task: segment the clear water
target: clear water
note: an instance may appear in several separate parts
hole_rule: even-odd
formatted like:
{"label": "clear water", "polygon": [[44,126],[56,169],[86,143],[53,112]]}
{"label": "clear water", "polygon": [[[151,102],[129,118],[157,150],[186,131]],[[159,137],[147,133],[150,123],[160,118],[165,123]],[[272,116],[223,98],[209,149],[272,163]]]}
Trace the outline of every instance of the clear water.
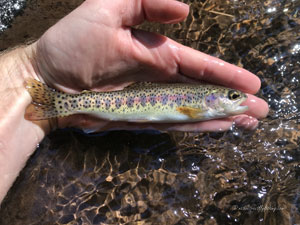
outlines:
{"label": "clear water", "polygon": [[0,224],[180,224],[300,224],[300,110],[300,1],[290,0],[273,0],[265,1],[251,0],[243,1],[227,0],[187,1],[191,6],[190,16],[184,23],[173,25],[143,24],[142,28],[164,34],[182,43],[243,67],[259,75],[262,81],[262,88],[258,95],[268,101],[271,109],[268,117],[260,122],[259,128],[251,132],[234,128],[224,133],[160,133],[156,131],[115,131],[89,136],[74,130],[62,130],[52,133],[46,137],[28,163],[5,200],[0,211]]}

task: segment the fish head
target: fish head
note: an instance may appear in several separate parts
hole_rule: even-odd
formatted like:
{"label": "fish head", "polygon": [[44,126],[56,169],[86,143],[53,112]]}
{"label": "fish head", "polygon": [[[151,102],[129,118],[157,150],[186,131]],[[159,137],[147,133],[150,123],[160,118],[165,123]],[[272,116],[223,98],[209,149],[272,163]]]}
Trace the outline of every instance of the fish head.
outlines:
{"label": "fish head", "polygon": [[213,90],[206,95],[205,98],[205,104],[207,108],[208,106],[209,111],[213,112],[217,115],[218,114],[221,116],[227,116],[240,114],[248,110],[248,106],[241,106],[242,103],[247,99],[247,95],[244,93],[240,91],[232,89],[226,88],[218,88],[220,89]]}

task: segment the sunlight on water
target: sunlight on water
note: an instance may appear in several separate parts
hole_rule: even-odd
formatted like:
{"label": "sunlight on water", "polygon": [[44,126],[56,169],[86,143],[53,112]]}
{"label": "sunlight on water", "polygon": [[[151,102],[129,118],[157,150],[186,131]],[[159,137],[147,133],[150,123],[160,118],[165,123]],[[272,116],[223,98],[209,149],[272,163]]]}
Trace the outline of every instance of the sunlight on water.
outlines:
{"label": "sunlight on water", "polygon": [[7,224],[119,224],[123,223],[156,224],[300,224],[300,199],[299,195],[300,155],[300,87],[299,83],[300,63],[300,22],[299,18],[300,2],[291,0],[283,1],[276,0],[264,1],[238,1],[234,0],[222,1],[217,0],[197,1],[190,0],[190,15],[185,22],[173,25],[145,24],[141,28],[164,34],[184,44],[245,68],[258,75],[263,83],[258,95],[269,103],[270,113],[267,118],[262,120],[255,131],[244,131],[233,126],[231,130],[223,133],[185,133],[177,132],[166,134],[153,131],[130,131],[107,132],[96,135],[87,135],[71,130],[57,131],[46,137],[22,173],[6,199],[0,211],[0,218]]}
{"label": "sunlight on water", "polygon": [[12,20],[20,11],[24,6],[25,8],[26,0],[14,0],[4,1],[2,0],[0,3],[0,33],[7,29]]}

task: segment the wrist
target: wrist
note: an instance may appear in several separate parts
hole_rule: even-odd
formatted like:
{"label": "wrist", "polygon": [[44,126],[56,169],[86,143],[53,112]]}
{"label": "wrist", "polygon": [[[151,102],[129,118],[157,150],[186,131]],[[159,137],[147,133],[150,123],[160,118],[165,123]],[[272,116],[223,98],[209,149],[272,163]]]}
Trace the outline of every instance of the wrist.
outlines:
{"label": "wrist", "polygon": [[[5,52],[0,55],[0,100],[2,99],[1,103],[0,114],[1,118],[10,117],[17,112],[24,115],[26,108],[31,102],[31,98],[25,87],[25,81],[29,78],[38,79],[37,71],[35,64],[35,55],[36,47],[35,43],[27,46],[22,46],[9,51]],[[31,122],[40,127],[44,133],[50,131],[48,121],[41,121],[39,122]],[[45,135],[41,135],[42,137]]]}
{"label": "wrist", "polygon": [[30,45],[26,46],[23,46],[12,49],[5,51],[0,54],[0,69],[1,73],[0,82],[0,89],[11,88],[15,88],[19,87],[24,86],[24,82],[27,78],[32,77],[36,77],[35,72],[33,60],[34,58],[34,45]]}
{"label": "wrist", "polygon": [[48,121],[40,121],[37,123],[25,120],[24,116],[26,108],[31,103],[31,98],[25,87],[25,80],[29,78],[37,79],[37,75],[34,66],[34,45],[23,47],[19,47],[15,49],[1,53],[0,58],[0,143],[0,203],[17,176],[19,172],[24,166],[28,158],[34,151],[37,145],[43,138],[45,133],[49,131],[49,126]]}

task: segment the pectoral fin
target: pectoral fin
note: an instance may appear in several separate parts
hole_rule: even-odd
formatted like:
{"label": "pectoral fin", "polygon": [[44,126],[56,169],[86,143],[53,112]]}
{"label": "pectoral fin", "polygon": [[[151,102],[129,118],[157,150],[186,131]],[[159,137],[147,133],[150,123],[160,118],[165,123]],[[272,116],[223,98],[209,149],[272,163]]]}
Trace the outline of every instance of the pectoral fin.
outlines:
{"label": "pectoral fin", "polygon": [[189,117],[193,119],[198,119],[202,116],[205,111],[202,110],[198,108],[194,108],[185,106],[180,106],[182,107],[177,107],[177,110],[178,112],[188,116]]}
{"label": "pectoral fin", "polygon": [[81,94],[87,94],[93,92],[89,90],[84,90],[79,93]]}

